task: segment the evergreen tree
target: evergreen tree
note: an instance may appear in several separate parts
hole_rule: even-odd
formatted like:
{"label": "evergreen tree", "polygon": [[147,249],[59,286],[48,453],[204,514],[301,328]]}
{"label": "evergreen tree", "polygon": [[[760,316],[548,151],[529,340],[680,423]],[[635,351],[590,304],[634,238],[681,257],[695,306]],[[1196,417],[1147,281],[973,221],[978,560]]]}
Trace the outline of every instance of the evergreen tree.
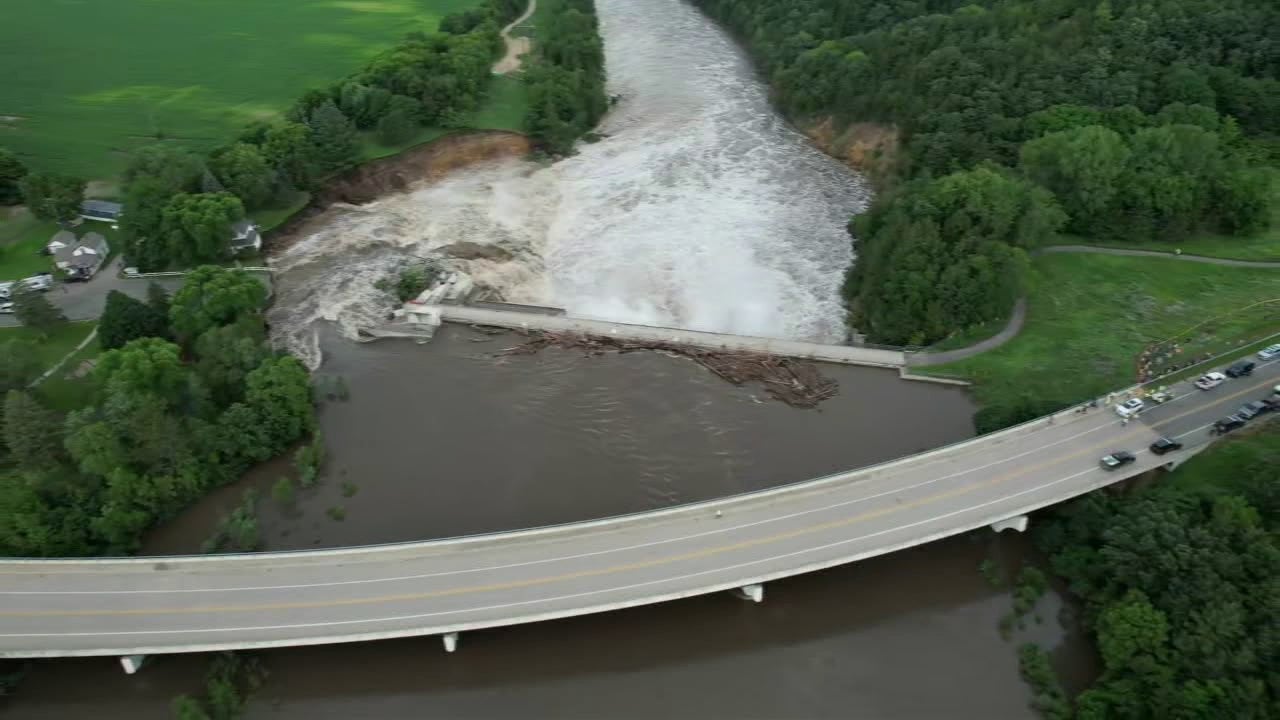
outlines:
{"label": "evergreen tree", "polygon": [[308,123],[312,131],[312,141],[316,150],[316,156],[322,166],[329,170],[339,170],[345,168],[354,162],[358,155],[359,150],[355,126],[331,100],[327,100],[311,113]]}
{"label": "evergreen tree", "polygon": [[113,290],[108,294],[104,311],[100,319],[98,330],[99,343],[104,351],[122,347],[132,340],[147,337],[165,338],[169,329],[167,316],[158,312],[155,308],[120,292]]}
{"label": "evergreen tree", "polygon": [[45,336],[54,329],[66,323],[67,319],[61,310],[55,307],[43,293],[20,284],[15,286],[12,296],[14,307],[14,313],[19,321],[25,326],[37,331],[40,335]]}

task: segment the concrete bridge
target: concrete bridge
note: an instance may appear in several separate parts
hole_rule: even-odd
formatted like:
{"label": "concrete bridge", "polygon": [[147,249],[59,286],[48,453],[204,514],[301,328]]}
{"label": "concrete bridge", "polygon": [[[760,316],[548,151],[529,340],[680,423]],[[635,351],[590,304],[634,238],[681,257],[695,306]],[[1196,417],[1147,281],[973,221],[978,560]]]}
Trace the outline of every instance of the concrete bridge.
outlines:
{"label": "concrete bridge", "polygon": [[[1179,463],[1211,442],[1210,424],[1245,402],[1268,395],[1280,376],[1280,368],[1268,362],[1252,375],[1204,393],[1183,382],[1169,389],[1175,398],[1125,423],[1109,408],[1075,408],[995,433],[901,459],[788,486],[657,511],[558,526],[426,542],[286,553],[122,559],[14,559],[0,562],[0,658],[117,655],[131,673],[148,654],[293,646],[436,635],[452,652],[461,632],[619,609],[726,590],[762,602],[767,582],[863,559],[985,527],[1025,530],[1029,513],[1153,469]],[[1120,448],[1134,452],[1138,461],[1112,472],[1100,468],[1099,457]],[[1180,438],[1187,448],[1156,457],[1146,447],[1160,435]]]}

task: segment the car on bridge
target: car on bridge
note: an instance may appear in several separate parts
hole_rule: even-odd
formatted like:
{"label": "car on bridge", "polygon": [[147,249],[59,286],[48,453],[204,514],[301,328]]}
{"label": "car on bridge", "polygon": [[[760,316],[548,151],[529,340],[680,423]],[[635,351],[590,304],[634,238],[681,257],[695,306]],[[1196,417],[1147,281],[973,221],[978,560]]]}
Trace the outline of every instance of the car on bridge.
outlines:
{"label": "car on bridge", "polygon": [[1144,403],[1142,399],[1138,398],[1132,398],[1114,406],[1115,410],[1118,415],[1124,418],[1128,418],[1138,415],[1144,408]]}
{"label": "car on bridge", "polygon": [[1131,453],[1120,449],[1102,457],[1100,461],[1102,467],[1107,470],[1113,470],[1136,461],[1136,457]]}
{"label": "car on bridge", "polygon": [[1239,408],[1235,414],[1245,420],[1250,420],[1265,412],[1269,409],[1267,404],[1261,401],[1253,401]]}
{"label": "car on bridge", "polygon": [[1211,390],[1226,381],[1226,376],[1222,373],[1214,371],[1206,374],[1197,379],[1194,383],[1195,387],[1202,390]]}
{"label": "car on bridge", "polygon": [[1278,356],[1280,356],[1280,344],[1274,344],[1257,352],[1256,357],[1260,360],[1269,360]]}
{"label": "car on bridge", "polygon": [[1158,404],[1162,404],[1170,401],[1174,399],[1173,395],[1165,390],[1160,390],[1149,394],[1149,399]]}
{"label": "car on bridge", "polygon": [[1228,367],[1226,371],[1226,375],[1232,378],[1238,378],[1250,375],[1256,367],[1256,363],[1249,360],[1241,360]]}
{"label": "car on bridge", "polygon": [[1163,455],[1169,452],[1182,449],[1183,445],[1182,443],[1167,437],[1161,437],[1148,447],[1155,455]]}
{"label": "car on bridge", "polygon": [[1226,433],[1239,428],[1246,424],[1246,420],[1236,415],[1232,415],[1214,422],[1213,429],[1217,434]]}

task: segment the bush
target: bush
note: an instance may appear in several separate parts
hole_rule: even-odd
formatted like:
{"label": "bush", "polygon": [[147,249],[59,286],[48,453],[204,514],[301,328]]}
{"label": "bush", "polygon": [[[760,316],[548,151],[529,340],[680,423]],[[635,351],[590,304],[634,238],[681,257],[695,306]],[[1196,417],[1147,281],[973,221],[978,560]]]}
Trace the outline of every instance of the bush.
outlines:
{"label": "bush", "polygon": [[290,478],[281,476],[272,487],[272,495],[273,499],[277,504],[286,506],[291,505],[296,501],[296,493],[294,485]]}
{"label": "bush", "polygon": [[1021,674],[1031,687],[1034,694],[1032,705],[1041,715],[1049,720],[1070,720],[1072,713],[1071,706],[1052,666],[1047,652],[1034,643],[1026,643],[1019,648],[1019,661]]}

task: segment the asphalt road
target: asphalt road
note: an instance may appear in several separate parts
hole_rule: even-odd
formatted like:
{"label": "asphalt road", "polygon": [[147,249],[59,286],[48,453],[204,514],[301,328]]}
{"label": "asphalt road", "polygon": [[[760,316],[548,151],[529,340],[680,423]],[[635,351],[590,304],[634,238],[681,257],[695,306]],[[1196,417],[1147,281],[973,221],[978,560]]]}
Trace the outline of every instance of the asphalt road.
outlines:
{"label": "asphalt road", "polygon": [[[1177,398],[1124,425],[1110,408],[1072,411],[938,450],[796,486],[617,519],[445,541],[356,549],[239,556],[105,560],[0,561],[0,656],[122,655],[311,644],[442,633],[589,613],[724,590],[854,561],[974,529],[1064,500],[1169,462],[1180,454],[1157,457],[1145,448],[1161,433],[1184,436],[1188,454],[1208,441],[1207,426],[1247,401],[1265,396],[1280,379],[1280,368],[1274,363],[1261,366],[1254,375],[1203,393],[1184,383],[1172,388]],[[1099,456],[1119,448],[1136,452],[1137,462],[1116,472],[1100,469]]]}
{"label": "asphalt road", "polygon": [[[140,279],[120,278],[121,262],[118,258],[108,267],[103,269],[88,282],[58,283],[46,294],[53,304],[63,310],[68,319],[74,321],[98,319],[105,307],[107,295],[114,289],[141,300],[145,300],[148,287],[154,280],[171,294],[182,285],[183,277],[167,277]],[[21,325],[13,314],[0,315],[0,327],[15,327]]]}

